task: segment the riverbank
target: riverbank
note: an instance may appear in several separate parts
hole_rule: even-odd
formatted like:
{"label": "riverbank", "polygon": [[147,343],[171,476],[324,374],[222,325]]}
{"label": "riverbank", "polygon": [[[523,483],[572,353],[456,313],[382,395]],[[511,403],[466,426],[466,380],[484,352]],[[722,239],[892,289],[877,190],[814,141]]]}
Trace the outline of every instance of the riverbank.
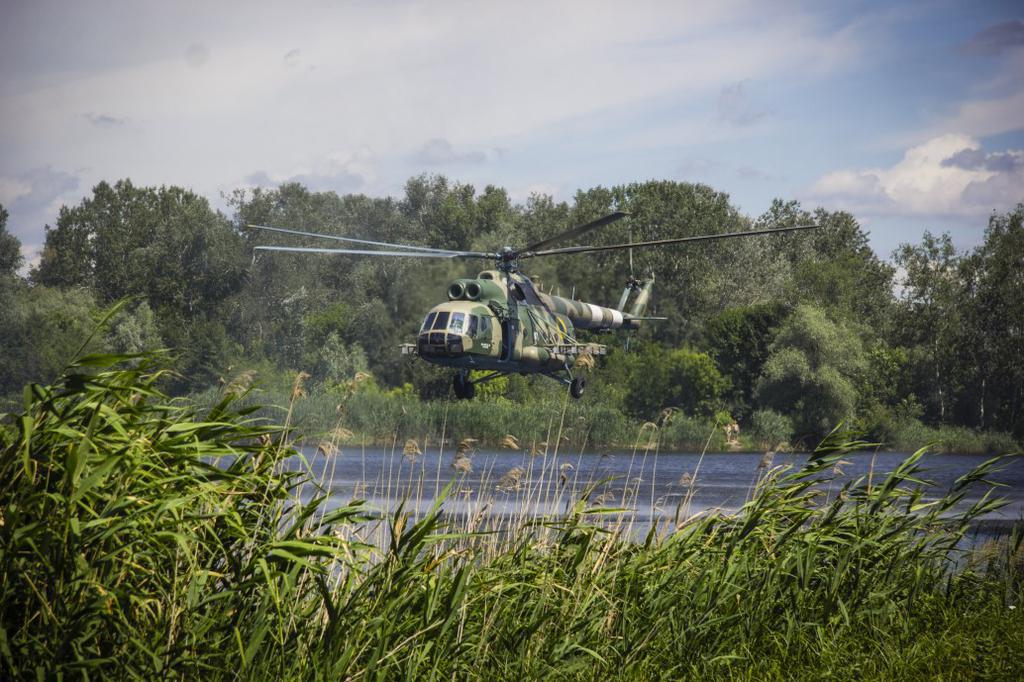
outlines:
{"label": "riverbank", "polygon": [[[579,401],[569,400],[563,393],[539,392],[535,400],[520,404],[495,395],[470,401],[448,400],[422,401],[408,391],[361,390],[348,394],[316,390],[293,401],[290,392],[259,387],[240,398],[240,405],[259,408],[254,414],[276,424],[288,419],[306,443],[340,445],[401,446],[410,438],[423,447],[443,439],[453,444],[470,437],[485,446],[501,447],[510,435],[518,446],[533,451],[559,441],[571,448],[658,450],[664,452],[708,451],[750,453],[809,451],[818,442],[797,438],[776,423],[753,423],[728,434],[725,428],[733,418],[723,414],[718,419],[691,416],[675,411],[665,411],[655,423],[632,418],[588,395]],[[936,451],[967,454],[1002,454],[1024,451],[1022,445],[1004,432],[980,432],[962,427],[930,427],[910,418],[862,429],[860,437],[881,444],[882,449],[911,451],[927,443]],[[220,388],[190,398],[198,406],[211,405],[221,398]]]}

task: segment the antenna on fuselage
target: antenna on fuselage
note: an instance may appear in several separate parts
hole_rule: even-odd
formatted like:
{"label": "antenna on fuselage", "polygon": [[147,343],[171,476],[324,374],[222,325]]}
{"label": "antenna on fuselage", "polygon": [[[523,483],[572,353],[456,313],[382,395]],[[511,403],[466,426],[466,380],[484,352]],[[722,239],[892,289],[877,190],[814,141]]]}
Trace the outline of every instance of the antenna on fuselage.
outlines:
{"label": "antenna on fuselage", "polygon": [[[628,255],[630,274],[630,279],[631,281],[635,279],[634,275],[633,260],[633,253],[631,245],[628,251]],[[628,243],[632,245],[632,228],[630,224],[628,234]]]}
{"label": "antenna on fuselage", "polygon": [[629,261],[629,268],[630,272],[628,280],[618,303],[617,309],[624,311],[630,294],[640,288],[639,282],[635,277],[634,272],[632,242],[632,229],[630,225],[628,236],[628,244],[627,242]]}

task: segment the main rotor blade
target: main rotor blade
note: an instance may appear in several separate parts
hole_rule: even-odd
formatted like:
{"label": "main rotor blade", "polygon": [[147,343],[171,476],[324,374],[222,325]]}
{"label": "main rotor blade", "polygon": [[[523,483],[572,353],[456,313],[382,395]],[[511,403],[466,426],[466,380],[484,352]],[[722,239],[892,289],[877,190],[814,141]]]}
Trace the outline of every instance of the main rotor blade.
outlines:
{"label": "main rotor blade", "polygon": [[447,253],[451,254],[459,252],[452,250],[376,241],[359,239],[334,235],[293,230],[283,228],[259,225],[247,224],[248,228],[258,229],[288,234],[328,239],[354,243],[405,249],[426,252]]}
{"label": "main rotor blade", "polygon": [[543,251],[519,253],[519,258],[526,258],[562,254],[570,254],[603,251],[666,245],[686,242],[705,241],[794,231],[819,228],[819,224],[788,227],[696,236],[601,246],[586,246],[568,247]]}
{"label": "main rotor blade", "polygon": [[597,228],[617,221],[628,216],[625,212],[619,211],[607,215],[585,224],[576,227],[536,243],[530,245],[519,251],[522,252],[532,252],[561,240],[577,237],[585,233]]}
{"label": "main rotor blade", "polygon": [[387,256],[452,259],[457,258],[484,258],[491,259],[495,258],[497,254],[478,252],[447,252],[437,253],[410,251],[380,251],[349,249],[334,249],[326,248],[304,247],[266,246],[255,246],[253,250],[310,253],[379,256]]}

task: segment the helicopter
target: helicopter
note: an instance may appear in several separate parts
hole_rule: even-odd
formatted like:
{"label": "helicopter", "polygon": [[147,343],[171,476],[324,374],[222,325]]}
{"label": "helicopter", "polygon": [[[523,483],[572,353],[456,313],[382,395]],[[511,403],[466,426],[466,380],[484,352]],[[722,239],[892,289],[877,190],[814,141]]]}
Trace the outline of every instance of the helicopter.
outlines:
{"label": "helicopter", "polygon": [[[494,263],[493,269],[483,270],[476,277],[452,280],[447,291],[448,300],[434,306],[426,313],[414,343],[401,344],[400,353],[457,370],[452,382],[455,396],[460,399],[473,399],[476,385],[510,374],[539,374],[567,384],[571,397],[581,399],[586,386],[586,377],[573,371],[582,358],[606,355],[607,345],[577,339],[576,330],[604,332],[616,330],[636,331],[643,322],[668,319],[645,315],[655,281],[653,274],[641,280],[632,276],[632,250],[690,242],[718,240],[814,229],[819,225],[803,225],[703,235],[608,245],[590,245],[550,248],[554,243],[575,238],[629,216],[619,210],[519,249],[507,245],[497,251],[465,251],[377,241],[261,225],[247,225],[253,229],[389,249],[255,246],[256,251],[354,255],[358,256],[488,260]],[[520,261],[539,257],[629,249],[631,273],[616,307],[607,307],[541,292],[519,266]]]}

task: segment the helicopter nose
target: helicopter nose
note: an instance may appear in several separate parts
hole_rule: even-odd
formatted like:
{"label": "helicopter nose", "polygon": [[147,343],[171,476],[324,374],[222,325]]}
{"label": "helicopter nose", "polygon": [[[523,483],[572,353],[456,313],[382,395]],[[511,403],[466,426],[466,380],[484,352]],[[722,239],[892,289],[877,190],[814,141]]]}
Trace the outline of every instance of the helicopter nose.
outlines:
{"label": "helicopter nose", "polygon": [[462,335],[450,334],[449,333],[447,343],[447,350],[450,355],[461,355],[464,351],[464,341]]}
{"label": "helicopter nose", "polygon": [[464,337],[459,334],[433,331],[432,332],[421,334],[419,340],[419,352],[422,355],[435,356],[451,356],[460,355],[464,353],[465,346]]}

